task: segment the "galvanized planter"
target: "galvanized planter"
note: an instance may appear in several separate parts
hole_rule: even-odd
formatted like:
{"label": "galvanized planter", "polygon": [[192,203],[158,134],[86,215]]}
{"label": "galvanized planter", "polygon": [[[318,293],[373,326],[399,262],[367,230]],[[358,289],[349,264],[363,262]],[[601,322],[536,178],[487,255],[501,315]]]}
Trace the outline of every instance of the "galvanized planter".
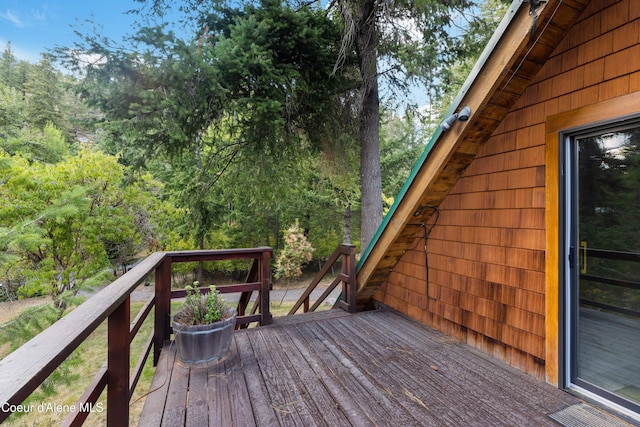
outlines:
{"label": "galvanized planter", "polygon": [[233,335],[237,315],[236,310],[231,308],[233,315],[225,320],[205,325],[184,325],[173,320],[172,325],[177,346],[177,355],[182,362],[191,363],[207,362],[221,359],[228,353]]}

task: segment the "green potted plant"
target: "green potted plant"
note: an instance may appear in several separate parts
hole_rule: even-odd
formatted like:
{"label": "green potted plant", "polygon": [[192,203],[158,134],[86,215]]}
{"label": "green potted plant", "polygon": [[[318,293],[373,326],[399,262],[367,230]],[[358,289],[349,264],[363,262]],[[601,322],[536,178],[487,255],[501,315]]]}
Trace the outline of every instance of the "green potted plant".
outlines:
{"label": "green potted plant", "polygon": [[194,286],[186,286],[186,299],[179,312],[174,315],[172,325],[176,343],[178,357],[183,362],[190,363],[207,362],[222,359],[229,351],[235,325],[237,313],[235,309],[225,305],[224,300],[215,286],[211,285],[208,295],[201,295],[198,282],[194,282]]}

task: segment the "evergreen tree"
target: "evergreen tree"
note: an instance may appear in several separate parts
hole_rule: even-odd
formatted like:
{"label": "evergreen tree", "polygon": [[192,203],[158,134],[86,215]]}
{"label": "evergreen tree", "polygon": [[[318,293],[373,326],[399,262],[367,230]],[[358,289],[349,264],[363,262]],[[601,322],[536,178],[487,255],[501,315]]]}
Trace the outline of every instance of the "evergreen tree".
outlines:
{"label": "evergreen tree", "polygon": [[19,89],[23,80],[21,77],[21,68],[20,63],[16,58],[13,52],[11,43],[8,42],[0,58],[0,83],[10,88]]}
{"label": "evergreen tree", "polygon": [[420,125],[413,114],[406,112],[403,118],[390,113],[384,114],[381,126],[381,166],[383,178],[382,182],[383,194],[388,197],[395,197],[403,186],[413,167],[425,148],[425,138]]}
{"label": "evergreen tree", "polygon": [[0,83],[6,86],[10,87],[14,87],[13,77],[14,71],[17,61],[13,53],[10,41],[6,46],[0,57]]}
{"label": "evergreen tree", "polygon": [[24,124],[25,116],[25,106],[20,93],[14,88],[0,83],[0,147],[4,147],[10,138],[15,138]]}
{"label": "evergreen tree", "polygon": [[43,130],[47,123],[51,123],[60,129],[64,128],[62,117],[61,104],[62,92],[60,82],[60,76],[53,66],[51,57],[43,54],[41,59],[38,63],[30,68],[29,78],[25,86],[27,94],[27,104],[26,111],[29,125]]}

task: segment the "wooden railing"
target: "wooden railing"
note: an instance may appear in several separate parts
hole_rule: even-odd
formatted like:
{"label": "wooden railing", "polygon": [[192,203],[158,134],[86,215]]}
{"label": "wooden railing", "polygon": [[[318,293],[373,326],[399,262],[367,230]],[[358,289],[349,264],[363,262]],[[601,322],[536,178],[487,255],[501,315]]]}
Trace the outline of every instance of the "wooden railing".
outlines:
{"label": "wooden railing", "polygon": [[[604,284],[621,288],[630,289],[637,292],[640,291],[640,282],[627,280],[617,279],[609,277],[602,277],[586,273],[587,270],[585,260],[589,257],[594,258],[635,263],[640,266],[640,253],[623,252],[589,248],[581,248],[580,250],[583,270],[579,276],[581,280]],[[633,317],[640,318],[640,311],[633,309],[625,308],[605,303],[584,298],[580,298],[580,303],[594,308],[622,314]]]}
{"label": "wooden railing", "polygon": [[[0,361],[0,423],[12,413],[23,409],[18,406],[34,392],[43,381],[83,343],[92,332],[106,320],[108,354],[106,363],[96,374],[90,385],[70,412],[63,425],[75,426],[83,423],[105,388],[107,392],[107,426],[129,426],[129,402],[148,356],[153,348],[155,366],[164,343],[170,339],[170,301],[172,297],[179,297],[181,292],[171,291],[171,264],[179,262],[212,261],[238,259],[257,259],[257,279],[249,283],[217,287],[221,293],[259,291],[260,313],[238,316],[237,325],[258,321],[261,326],[271,323],[269,308],[270,270],[271,248],[264,248],[154,253],[125,274],[38,335]],[[130,374],[130,343],[155,306],[154,328],[134,369]],[[134,320],[130,320],[130,294],[154,272],[155,277],[155,294],[144,306]]]}
{"label": "wooden railing", "polygon": [[[302,306],[304,312],[315,311],[326,299],[336,287],[340,283],[342,283],[342,291],[340,300],[335,303],[335,306],[344,309],[350,313],[354,313],[356,309],[356,295],[357,289],[356,278],[355,245],[341,244],[333,253],[289,312],[288,315],[295,314]],[[312,293],[327,274],[331,268],[340,258],[342,261],[342,266],[341,271],[310,308],[310,297]]]}

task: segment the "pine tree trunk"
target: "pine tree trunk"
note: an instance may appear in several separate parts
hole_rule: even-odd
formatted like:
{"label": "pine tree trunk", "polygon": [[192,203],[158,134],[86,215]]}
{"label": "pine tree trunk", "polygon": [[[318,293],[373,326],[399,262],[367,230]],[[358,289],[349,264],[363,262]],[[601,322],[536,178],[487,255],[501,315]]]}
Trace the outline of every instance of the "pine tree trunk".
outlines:
{"label": "pine tree trunk", "polygon": [[343,243],[346,244],[350,244],[351,242],[351,211],[350,206],[347,206],[344,210],[343,217],[344,221],[343,230]]}
{"label": "pine tree trunk", "polygon": [[377,74],[377,53],[378,35],[376,26],[375,7],[375,0],[364,0],[355,4],[358,27],[355,36],[356,47],[359,59],[362,85],[362,108],[360,118],[358,137],[361,151],[361,213],[362,218],[361,229],[361,252],[365,251],[368,245],[382,221],[382,200],[379,131],[379,98]]}

